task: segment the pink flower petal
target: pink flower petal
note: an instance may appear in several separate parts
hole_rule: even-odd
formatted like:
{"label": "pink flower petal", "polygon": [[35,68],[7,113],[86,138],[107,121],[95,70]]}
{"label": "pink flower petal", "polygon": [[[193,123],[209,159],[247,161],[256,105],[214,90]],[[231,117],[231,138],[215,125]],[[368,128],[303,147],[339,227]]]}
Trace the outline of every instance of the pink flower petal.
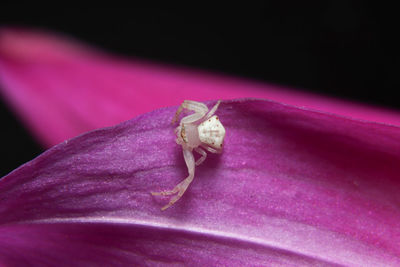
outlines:
{"label": "pink flower petal", "polygon": [[100,129],[59,144],[0,180],[0,264],[13,265],[30,265],[34,264],[75,266],[100,265],[160,265],[173,264],[189,266],[300,266],[304,265],[327,266],[335,265],[358,266],[400,266],[400,191],[400,127],[383,124],[359,121],[262,100],[223,101],[217,113],[227,130],[224,153],[217,155],[210,155],[202,165],[196,168],[196,176],[188,190],[176,204],[163,213],[159,209],[169,200],[149,195],[151,191],[171,188],[188,175],[180,147],[176,145],[170,120],[177,108],[163,108],[110,128]]}
{"label": "pink flower petal", "polygon": [[0,88],[3,94],[41,142],[50,146],[89,130],[112,125],[160,107],[177,105],[187,98],[201,101],[215,99],[229,99],[243,97],[265,98],[285,103],[361,119],[400,125],[400,116],[398,112],[375,108],[293,91],[276,86],[240,79],[214,75],[204,72],[178,68],[165,65],[158,65],[137,60],[129,62],[111,57],[67,39],[40,32],[8,29],[2,29],[0,33]]}

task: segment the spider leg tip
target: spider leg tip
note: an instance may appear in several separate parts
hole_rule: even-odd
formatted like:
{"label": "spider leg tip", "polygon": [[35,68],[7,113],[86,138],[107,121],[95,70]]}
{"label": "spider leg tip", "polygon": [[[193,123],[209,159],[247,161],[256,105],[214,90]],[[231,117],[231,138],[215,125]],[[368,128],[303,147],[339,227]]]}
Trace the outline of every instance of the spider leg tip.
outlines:
{"label": "spider leg tip", "polygon": [[165,206],[161,208],[161,211],[164,211],[170,207],[171,207],[171,204],[169,204],[165,205]]}

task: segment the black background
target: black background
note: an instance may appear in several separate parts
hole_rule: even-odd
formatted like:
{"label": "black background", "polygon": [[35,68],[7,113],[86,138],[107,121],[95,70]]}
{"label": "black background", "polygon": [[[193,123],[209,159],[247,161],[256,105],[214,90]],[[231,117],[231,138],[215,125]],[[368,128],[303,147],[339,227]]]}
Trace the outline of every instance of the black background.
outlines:
{"label": "black background", "polygon": [[[122,56],[131,56],[182,65],[294,87],[311,92],[353,100],[390,108],[400,109],[400,102],[396,96],[399,86],[398,69],[398,44],[396,40],[399,31],[395,22],[397,17],[397,9],[393,7],[355,1],[321,1],[322,3],[291,1],[278,1],[254,6],[228,6],[224,7],[194,6],[179,9],[173,8],[97,8],[83,9],[62,7],[53,10],[39,11],[1,6],[0,17],[1,25],[32,27],[55,31],[70,35],[89,44]],[[3,101],[0,106],[2,151],[1,176],[36,156],[43,150],[7,107]]]}

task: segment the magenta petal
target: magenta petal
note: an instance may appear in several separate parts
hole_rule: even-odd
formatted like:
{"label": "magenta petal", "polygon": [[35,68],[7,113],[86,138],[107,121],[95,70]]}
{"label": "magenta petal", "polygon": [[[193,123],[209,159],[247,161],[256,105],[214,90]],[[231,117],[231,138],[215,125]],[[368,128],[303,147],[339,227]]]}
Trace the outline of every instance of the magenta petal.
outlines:
{"label": "magenta petal", "polygon": [[185,99],[193,99],[199,101],[215,99],[229,99],[243,97],[251,97],[264,98],[294,105],[356,118],[400,125],[400,114],[395,112],[293,91],[280,87],[246,80],[214,75],[204,72],[147,63],[137,60],[129,62],[114,58],[67,39],[36,31],[1,29],[0,34],[0,88],[3,94],[43,144],[51,146],[89,130],[116,124],[143,113],[165,106],[178,105]]}
{"label": "magenta petal", "polygon": [[177,264],[207,266],[299,266],[303,265],[396,266],[400,265],[400,178],[400,128],[377,123],[358,121],[261,100],[223,101],[217,113],[226,127],[225,151],[220,155],[210,155],[202,166],[197,167],[194,181],[181,199],[164,213],[159,210],[169,200],[149,195],[150,191],[170,189],[187,175],[180,147],[176,145],[170,120],[177,108],[160,109],[113,127],[97,130],[59,144],[0,180],[0,263],[11,265],[47,264],[52,265],[154,265]]}

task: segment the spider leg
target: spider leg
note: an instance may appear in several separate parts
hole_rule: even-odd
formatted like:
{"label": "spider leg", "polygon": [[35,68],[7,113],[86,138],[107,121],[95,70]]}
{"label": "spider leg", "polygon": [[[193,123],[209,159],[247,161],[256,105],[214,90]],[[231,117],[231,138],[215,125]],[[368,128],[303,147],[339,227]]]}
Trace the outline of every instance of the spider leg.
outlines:
{"label": "spider leg", "polygon": [[[194,101],[189,100],[185,100],[179,107],[172,121],[172,125],[173,124],[177,121],[178,121],[180,113],[185,109],[188,110],[194,111],[195,113],[188,116],[182,120],[187,119],[183,122],[188,123],[193,122],[201,118],[207,113],[208,109],[206,105],[202,103]],[[197,115],[195,116],[192,115]]]}
{"label": "spider leg", "polygon": [[170,207],[177,201],[178,201],[185,192],[188,187],[193,180],[194,176],[195,164],[194,157],[192,152],[188,150],[183,150],[184,157],[186,164],[188,168],[189,176],[177,185],[173,188],[175,189],[159,192],[151,192],[152,195],[172,195],[177,193],[177,195],[171,198],[168,204],[164,206],[161,210],[164,210]]}
{"label": "spider leg", "polygon": [[194,113],[192,114],[187,116],[181,119],[181,123],[183,123],[188,124],[196,121],[204,117],[205,113]]}
{"label": "spider leg", "polygon": [[170,190],[166,190],[159,192],[151,192],[152,195],[156,196],[160,195],[162,196],[166,196],[176,194],[179,190],[178,186],[179,184],[178,185],[173,188],[175,189]]}
{"label": "spider leg", "polygon": [[219,99],[216,104],[213,107],[204,118],[204,120],[206,120],[212,116],[213,116],[216,111],[217,110],[219,106],[221,101]]}
{"label": "spider leg", "polygon": [[219,151],[215,149],[205,145],[202,145],[203,148],[212,153],[221,153]]}
{"label": "spider leg", "polygon": [[201,154],[201,157],[196,161],[195,165],[198,166],[206,159],[207,155],[207,154],[202,148],[198,147],[197,146],[194,150],[198,153]]}
{"label": "spider leg", "polygon": [[183,110],[183,102],[179,107],[175,114],[175,115],[172,120],[171,123],[174,124],[175,124],[176,120],[177,122],[180,114]]}

